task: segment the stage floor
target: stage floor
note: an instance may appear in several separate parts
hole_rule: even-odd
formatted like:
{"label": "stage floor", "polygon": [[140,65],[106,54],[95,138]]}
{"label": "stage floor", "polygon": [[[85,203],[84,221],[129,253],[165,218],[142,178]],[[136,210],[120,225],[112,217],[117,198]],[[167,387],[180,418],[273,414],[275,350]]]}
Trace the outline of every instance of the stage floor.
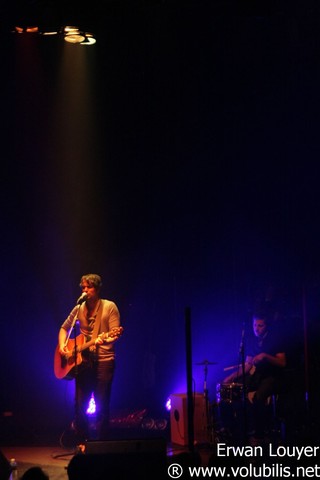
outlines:
{"label": "stage floor", "polygon": [[68,452],[64,449],[58,446],[57,447],[47,446],[1,446],[1,452],[9,462],[12,458],[16,459],[19,479],[28,468],[35,466],[40,466],[49,476],[50,480],[68,480],[67,467],[74,453],[72,452]]}
{"label": "stage floor", "polygon": [[[28,446],[30,445],[12,446],[0,446],[0,450],[5,459],[9,461],[13,458],[16,459],[19,479],[25,471],[34,466],[40,466],[49,476],[50,480],[68,480],[67,466],[76,454],[75,450],[69,450],[58,445],[54,446]],[[188,447],[168,443],[167,448],[167,464],[175,463],[179,459],[181,454],[190,455]],[[207,465],[209,459],[212,454],[212,449],[209,444],[204,446],[199,446],[195,449],[201,460],[201,465]]]}

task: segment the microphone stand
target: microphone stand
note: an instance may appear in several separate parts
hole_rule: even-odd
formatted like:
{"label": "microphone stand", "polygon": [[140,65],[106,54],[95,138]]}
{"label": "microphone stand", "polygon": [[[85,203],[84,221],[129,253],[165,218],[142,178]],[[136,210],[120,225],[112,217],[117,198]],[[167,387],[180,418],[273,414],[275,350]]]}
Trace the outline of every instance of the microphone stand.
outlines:
{"label": "microphone stand", "polygon": [[[76,306],[78,307],[73,318],[72,324],[71,326],[64,345],[67,345],[73,331],[74,339],[74,368],[75,390],[74,405],[75,419],[73,427],[75,430],[79,412],[78,399],[77,376],[78,370],[77,353],[77,343],[76,326],[76,322],[78,318],[78,314],[82,301],[81,303],[79,298]],[[78,451],[76,446],[75,449],[69,453],[59,454],[52,457],[54,458],[61,458],[66,456],[73,455]]]}
{"label": "microphone stand", "polygon": [[77,380],[78,369],[77,354],[78,354],[77,349],[77,343],[76,326],[76,322],[78,317],[78,313],[81,305],[79,302],[77,311],[74,317],[72,325],[70,331],[74,330],[74,371],[75,391],[74,406],[75,418],[73,427],[76,432],[78,417],[79,419],[78,391]]}
{"label": "microphone stand", "polygon": [[209,412],[209,397],[207,384],[208,366],[209,363],[206,359],[204,362],[204,398],[205,402],[206,424],[206,438],[209,442],[210,443],[214,443],[214,435],[211,418],[210,419]]}

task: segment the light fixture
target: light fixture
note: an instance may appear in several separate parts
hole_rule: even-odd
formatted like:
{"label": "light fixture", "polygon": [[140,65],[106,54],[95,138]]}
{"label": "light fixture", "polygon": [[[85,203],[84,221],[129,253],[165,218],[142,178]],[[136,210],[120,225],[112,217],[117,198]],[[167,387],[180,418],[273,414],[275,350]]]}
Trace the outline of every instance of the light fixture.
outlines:
{"label": "light fixture", "polygon": [[86,32],[81,30],[77,27],[68,25],[57,30],[40,30],[38,26],[15,26],[13,32],[13,33],[22,34],[28,33],[38,34],[43,36],[56,35],[63,35],[64,40],[69,43],[74,44],[80,44],[86,46],[90,46],[96,43],[96,39],[92,33]]}
{"label": "light fixture", "polygon": [[89,402],[88,407],[86,411],[87,415],[95,415],[96,411],[96,405],[93,393],[92,392]]}
{"label": "light fixture", "polygon": [[88,45],[92,45],[96,43],[96,39],[93,37],[92,33],[80,31],[81,30],[77,27],[73,26],[68,26],[64,27],[64,40],[67,42],[75,44]]}
{"label": "light fixture", "polygon": [[79,33],[80,34],[71,34],[65,35],[64,40],[69,43],[73,43],[74,44],[83,42],[85,39],[85,37]]}
{"label": "light fixture", "polygon": [[88,45],[92,45],[96,43],[96,40],[92,34],[88,32],[85,32],[85,40],[80,43],[80,44],[85,46]]}
{"label": "light fixture", "polygon": [[55,31],[53,30],[51,31],[43,31],[39,32],[42,33],[40,34],[44,36],[57,35],[59,33],[56,29]]}
{"label": "light fixture", "polygon": [[15,33],[20,33],[18,34],[27,33],[39,33],[39,28],[36,26],[15,26],[14,29],[15,29]]}

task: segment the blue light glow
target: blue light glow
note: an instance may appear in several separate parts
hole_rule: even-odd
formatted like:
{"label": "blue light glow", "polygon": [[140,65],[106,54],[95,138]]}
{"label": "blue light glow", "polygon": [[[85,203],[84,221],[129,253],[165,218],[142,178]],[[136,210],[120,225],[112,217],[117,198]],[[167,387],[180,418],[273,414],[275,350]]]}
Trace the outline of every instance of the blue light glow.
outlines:
{"label": "blue light glow", "polygon": [[88,407],[86,413],[89,415],[94,415],[96,412],[96,406],[95,401],[93,393],[90,399]]}

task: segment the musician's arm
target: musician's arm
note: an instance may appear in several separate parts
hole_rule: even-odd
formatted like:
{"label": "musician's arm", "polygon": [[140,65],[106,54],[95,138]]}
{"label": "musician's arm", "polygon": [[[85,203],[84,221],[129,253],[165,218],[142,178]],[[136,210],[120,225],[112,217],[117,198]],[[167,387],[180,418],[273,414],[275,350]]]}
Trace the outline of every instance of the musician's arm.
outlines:
{"label": "musician's arm", "polygon": [[[223,383],[231,383],[235,381],[243,375],[241,365],[236,371],[224,378]],[[246,373],[250,372],[251,369],[253,364],[253,359],[251,356],[247,356],[245,362],[244,368],[245,372]]]}
{"label": "musician's arm", "polygon": [[119,329],[114,329],[105,336],[104,341],[106,343],[114,343],[115,341],[119,339],[122,333],[119,326]]}
{"label": "musician's arm", "polygon": [[274,366],[281,367],[279,368],[284,368],[286,365],[286,354],[284,353],[278,353],[274,355],[272,355],[265,353],[261,353],[256,356],[252,360],[254,365],[257,365],[262,362],[266,362]]}
{"label": "musician's arm", "polygon": [[63,355],[64,354],[67,352],[66,343],[68,332],[65,328],[61,327],[59,331],[58,337],[59,353]]}
{"label": "musician's arm", "polygon": [[107,343],[113,343],[119,339],[122,333],[122,328],[120,325],[120,314],[118,308],[114,302],[110,302],[109,317],[109,330],[104,337],[104,342]]}

